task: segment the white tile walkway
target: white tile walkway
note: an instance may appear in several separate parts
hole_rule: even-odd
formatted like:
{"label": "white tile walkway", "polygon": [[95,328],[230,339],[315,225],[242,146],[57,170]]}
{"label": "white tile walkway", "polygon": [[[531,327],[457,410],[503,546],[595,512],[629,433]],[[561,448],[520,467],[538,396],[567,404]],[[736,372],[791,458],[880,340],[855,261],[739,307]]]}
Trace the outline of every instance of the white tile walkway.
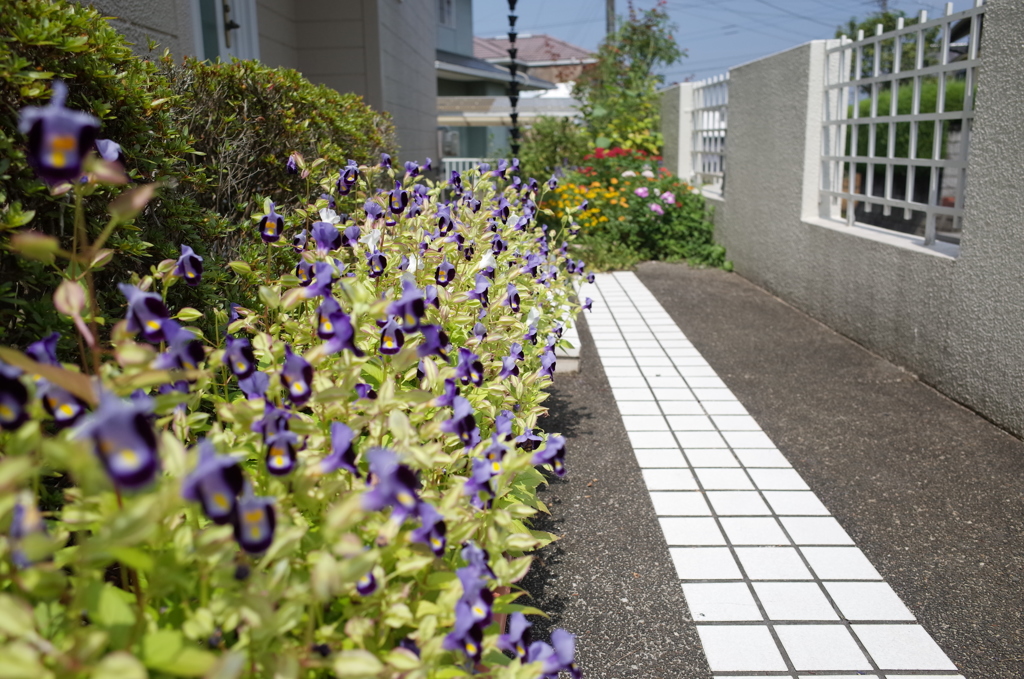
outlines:
{"label": "white tile walkway", "polygon": [[706,655],[715,679],[751,679],[768,676],[793,678],[870,676],[879,679],[963,679],[950,661],[763,431],[634,274],[602,274],[581,293],[594,299],[593,311],[587,320],[647,487]]}

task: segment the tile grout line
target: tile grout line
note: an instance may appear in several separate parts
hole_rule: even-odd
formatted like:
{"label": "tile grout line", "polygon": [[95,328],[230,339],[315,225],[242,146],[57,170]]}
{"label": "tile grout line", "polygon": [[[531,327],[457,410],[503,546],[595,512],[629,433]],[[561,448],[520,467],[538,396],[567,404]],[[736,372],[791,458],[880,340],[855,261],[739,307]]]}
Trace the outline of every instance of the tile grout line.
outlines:
{"label": "tile grout line", "polygon": [[[777,622],[787,625],[809,625],[814,624],[845,628],[864,657],[872,666],[871,674],[882,677],[885,671],[879,669],[874,657],[868,651],[864,643],[852,628],[854,622],[846,618],[837,602],[824,585],[824,581],[810,562],[801,549],[812,545],[799,545],[788,528],[782,521],[782,516],[765,494],[766,490],[762,489],[750,470],[763,468],[747,466],[737,452],[737,447],[729,441],[734,437],[726,438],[725,432],[735,433],[756,432],[768,438],[754,420],[755,430],[723,430],[713,414],[707,409],[707,399],[702,397],[690,383],[699,376],[684,377],[682,367],[677,363],[679,347],[667,347],[662,343],[668,340],[658,336],[659,330],[649,323],[646,317],[651,312],[664,321],[657,324],[673,328],[673,335],[678,334],[687,349],[709,369],[712,375],[723,387],[710,387],[730,392],[728,402],[734,402],[743,410],[742,405],[732,392],[724,384],[713,369],[689,341],[657,300],[635,276],[628,274],[624,276],[615,275],[602,275],[601,279],[604,286],[594,286],[605,305],[601,316],[602,322],[598,327],[609,331],[614,329],[615,333],[621,340],[622,348],[616,347],[617,351],[624,350],[643,380],[651,399],[644,399],[643,402],[653,401],[662,423],[666,425],[676,448],[679,452],[694,483],[698,484],[698,491],[704,498],[716,526],[742,577],[741,581],[745,583],[762,617],[762,621],[708,621],[700,625],[717,626],[728,624],[751,626],[764,626],[768,628],[778,651],[782,654],[792,677],[798,674],[785,648],[774,629]],[[657,366],[642,366],[640,358],[634,351],[639,348],[632,342],[653,341],[661,356],[667,357],[671,369],[666,367],[665,373],[674,373],[673,377],[680,379],[685,386],[687,393],[692,396],[717,435],[726,446],[723,451],[728,450],[728,454],[738,463],[743,475],[750,483],[759,499],[770,512],[770,517],[778,528],[790,543],[785,547],[794,549],[802,564],[813,577],[809,580],[779,580],[783,582],[804,582],[813,583],[840,620],[824,621],[807,620],[801,621],[773,621],[768,615],[761,600],[736,552],[736,546],[721,521],[721,516],[711,503],[697,470],[705,467],[696,467],[690,453],[686,452],[688,447],[682,444],[679,435],[687,430],[674,431],[662,404],[663,400],[657,396],[651,382],[651,375],[645,374],[645,368],[650,372],[656,372]],[[631,316],[635,314],[645,327],[647,332],[641,332],[641,340],[633,336],[632,341],[623,330],[620,317],[627,314]],[[915,616],[912,620],[857,620],[856,624],[868,626],[878,624],[912,626],[921,627]],[[597,340],[595,333],[595,343],[598,347],[599,356],[603,359],[612,358],[604,353],[612,348],[603,341]],[[828,582],[880,582],[885,584],[884,579],[876,573],[877,579],[868,580],[860,579],[829,579]],[[959,677],[950,670],[931,670],[930,674],[934,676]],[[713,582],[711,583],[739,582],[736,580],[685,580],[692,583]],[[805,515],[809,518],[830,518],[835,522],[835,517],[830,513],[824,515],[817,513]],[[910,672],[915,675],[929,670],[893,670],[897,674]],[[734,671],[728,674],[734,676],[754,676],[749,672]],[[766,469],[776,468],[792,470],[792,466],[782,456],[788,467],[762,467]],[[794,492],[809,492],[820,505],[820,501],[809,488],[805,491],[794,489]],[[761,671],[753,673],[760,676],[786,676],[782,674],[765,674]],[[781,454],[772,441],[768,440],[772,445],[769,449]],[[727,518],[743,518],[743,515],[727,514]],[[735,467],[706,467],[712,469],[738,469]],[[804,516],[799,514],[785,514],[786,517],[794,518]],[[612,391],[617,404],[624,401]],[[826,543],[822,546],[841,547],[835,543]],[[644,430],[626,430],[633,434],[640,433]],[[625,284],[622,279],[628,276],[630,285]],[[640,466],[642,470],[660,468]],[[649,483],[645,477],[649,494],[655,492],[649,489]],[[763,515],[751,515],[750,517],[767,518]],[[864,670],[859,670],[860,674],[851,676],[864,676]],[[641,304],[652,308],[642,309]],[[783,488],[775,492],[783,492],[787,490]],[[934,641],[928,634],[928,638],[934,645]],[[645,449],[633,448],[634,452]],[[658,514],[660,526],[662,515]],[[694,549],[700,546],[689,546]],[[613,291],[613,286],[619,289]],[[652,503],[655,497],[651,495]],[[745,417],[750,417],[748,412]],[[905,609],[905,604],[900,603]],[[803,482],[805,489],[807,484]]]}

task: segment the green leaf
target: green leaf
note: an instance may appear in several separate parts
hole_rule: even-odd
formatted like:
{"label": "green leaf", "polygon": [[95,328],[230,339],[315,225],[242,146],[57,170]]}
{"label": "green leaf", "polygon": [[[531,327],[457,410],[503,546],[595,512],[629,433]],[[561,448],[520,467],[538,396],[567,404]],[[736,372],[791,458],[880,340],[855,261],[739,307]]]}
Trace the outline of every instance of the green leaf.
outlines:
{"label": "green leaf", "polygon": [[365,650],[346,650],[339,653],[333,664],[333,669],[337,677],[374,677],[384,669],[383,663],[373,654]]}
{"label": "green leaf", "polygon": [[0,679],[49,679],[53,677],[53,673],[46,669],[36,649],[23,642],[13,642],[0,647]]}
{"label": "green leaf", "polygon": [[85,602],[90,619],[97,625],[110,632],[112,642],[115,646],[122,647],[126,646],[136,621],[135,613],[132,607],[133,599],[129,593],[119,589],[108,583],[93,583],[86,592]]}
{"label": "green leaf", "polygon": [[36,636],[33,612],[26,603],[8,594],[0,594],[0,632],[8,637],[17,639]]}
{"label": "green leaf", "polygon": [[213,653],[187,644],[181,632],[174,630],[160,630],[147,634],[142,641],[142,660],[148,668],[177,676],[188,677],[196,677],[204,675],[215,666],[218,657]]}
{"label": "green leaf", "polygon": [[119,651],[106,656],[94,667],[89,679],[148,679],[148,674],[143,664],[129,652]]}
{"label": "green leaf", "polygon": [[252,273],[251,265],[243,261],[231,261],[228,265],[237,275],[248,275]]}
{"label": "green leaf", "polygon": [[191,322],[203,317],[203,313],[191,307],[184,307],[176,314],[176,318],[186,322]]}

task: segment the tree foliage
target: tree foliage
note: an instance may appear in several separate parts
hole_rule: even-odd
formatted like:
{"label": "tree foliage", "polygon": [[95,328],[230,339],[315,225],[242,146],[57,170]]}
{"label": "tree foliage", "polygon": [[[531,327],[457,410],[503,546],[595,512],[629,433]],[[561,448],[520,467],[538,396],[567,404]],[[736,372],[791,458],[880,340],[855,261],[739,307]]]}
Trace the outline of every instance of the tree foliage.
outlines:
{"label": "tree foliage", "polygon": [[587,128],[597,147],[606,148],[614,146],[659,153],[663,142],[659,129],[659,108],[656,90],[665,78],[653,72],[659,67],[674,64],[686,54],[680,49],[671,32],[677,27],[670,21],[664,2],[659,2],[653,9],[637,11],[631,4],[628,17],[599,47],[597,63],[584,70],[574,89],[574,95],[581,103],[581,111]]}

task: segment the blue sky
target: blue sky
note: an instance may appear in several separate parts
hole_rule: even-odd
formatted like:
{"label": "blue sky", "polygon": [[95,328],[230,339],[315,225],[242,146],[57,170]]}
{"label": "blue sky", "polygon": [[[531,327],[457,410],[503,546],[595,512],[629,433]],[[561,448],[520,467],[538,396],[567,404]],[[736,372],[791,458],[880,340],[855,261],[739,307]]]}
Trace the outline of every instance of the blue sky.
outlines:
{"label": "blue sky", "polygon": [[[669,0],[666,7],[679,29],[674,33],[680,45],[688,51],[688,57],[664,71],[667,83],[692,79],[701,79],[725,72],[729,68],[812,40],[833,37],[836,27],[852,17],[862,18],[876,10],[879,3],[868,0]],[[587,49],[595,49],[605,32],[604,0],[518,0],[517,8],[519,33],[546,33]],[[474,0],[474,35],[490,37],[506,33],[508,6],[506,0]],[[889,2],[890,8],[903,10],[909,17],[924,9],[932,19],[944,12],[945,3],[938,0],[897,0]],[[961,11],[973,6],[973,0],[956,0],[953,11]],[[634,5],[641,10],[656,5],[656,0],[635,0]],[[626,0],[615,0],[618,15],[625,14],[628,6]]]}

